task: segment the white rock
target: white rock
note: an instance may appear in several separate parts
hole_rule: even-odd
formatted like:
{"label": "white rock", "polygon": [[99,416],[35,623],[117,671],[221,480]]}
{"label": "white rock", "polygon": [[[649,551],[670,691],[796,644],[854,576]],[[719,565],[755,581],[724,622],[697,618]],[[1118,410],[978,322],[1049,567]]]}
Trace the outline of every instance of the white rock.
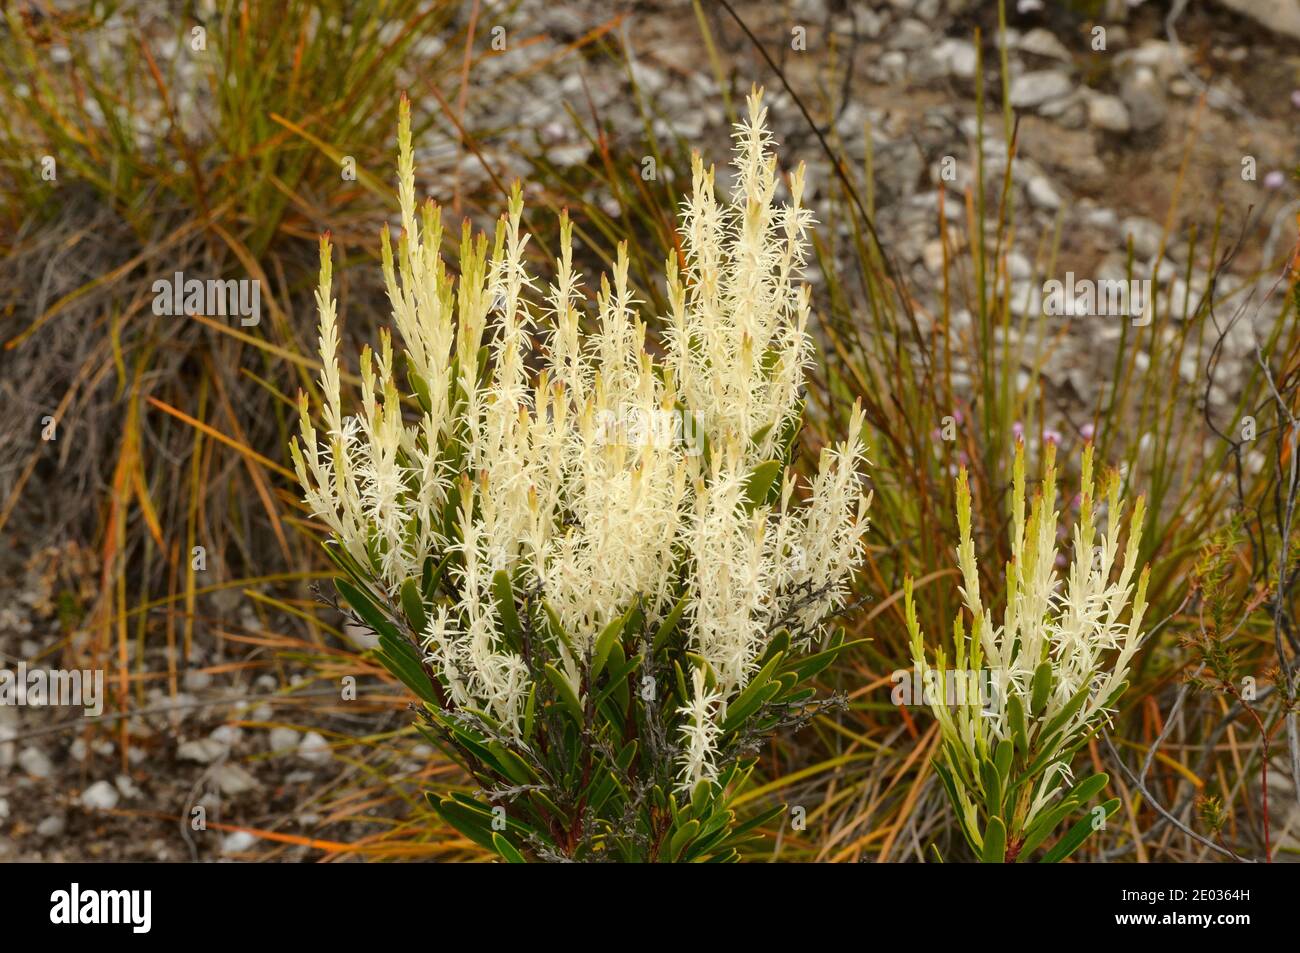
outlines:
{"label": "white rock", "polygon": [[837,18],[837,32],[851,35],[855,25],[859,36],[869,39],[875,39],[881,36],[888,21],[886,16],[865,7],[855,12],[855,17],[844,16]]}
{"label": "white rock", "polygon": [[894,83],[902,83],[906,76],[908,58],[906,53],[896,50],[891,50],[880,56],[877,62],[887,82]]}
{"label": "white rock", "polygon": [[1097,94],[1088,99],[1088,119],[1090,124],[1096,128],[1111,132],[1126,133],[1130,131],[1131,125],[1128,109],[1123,100],[1116,96],[1105,94]]}
{"label": "white rock", "polygon": [[1095,206],[1089,206],[1080,209],[1079,213],[1083,224],[1091,228],[1108,230],[1116,228],[1119,223],[1118,215],[1114,210]]}
{"label": "white rock", "polygon": [[1010,91],[1010,100],[1013,107],[1020,108],[1034,108],[1052,100],[1060,98],[1070,93],[1073,88],[1073,84],[1069,77],[1059,71],[1043,70],[1024,73],[1012,80]]}
{"label": "white rock", "polygon": [[1068,95],[1045,103],[1039,109],[1040,114],[1047,118],[1051,118],[1064,127],[1074,129],[1081,128],[1087,123],[1087,111],[1080,95],[1076,91]]}
{"label": "white rock", "polygon": [[933,42],[933,31],[924,23],[915,19],[906,19],[899,24],[889,42],[891,49],[909,51],[921,49],[930,46]]}
{"label": "white rock", "polygon": [[1018,47],[1020,51],[1068,62],[1071,58],[1071,54],[1054,34],[1044,28],[1035,28],[1028,31],[1019,41]]}
{"label": "white rock", "polygon": [[975,75],[977,59],[975,45],[967,40],[947,38],[936,46],[932,54],[942,65],[946,74],[963,79],[972,79]]}
{"label": "white rock", "polygon": [[237,831],[229,834],[223,838],[220,849],[221,853],[227,856],[246,852],[256,844],[257,838],[253,835],[245,831]]}
{"label": "white rock", "polygon": [[0,797],[0,821],[6,820],[9,816],[10,812],[10,806],[8,801],[6,798]]}
{"label": "white rock", "polygon": [[1120,68],[1126,70],[1136,66],[1144,66],[1152,68],[1161,82],[1166,82],[1181,74],[1183,66],[1183,56],[1178,49],[1166,41],[1157,39],[1147,39],[1136,49],[1125,51],[1116,58],[1116,65]]}
{"label": "white rock", "polygon": [[81,794],[80,802],[84,808],[97,810],[111,810],[117,805],[120,796],[118,790],[109,782],[100,780],[94,783]]}
{"label": "white rock", "polygon": [[62,835],[66,829],[66,821],[63,815],[52,815],[45,818],[37,824],[35,830],[38,835],[48,839],[58,837]]}
{"label": "white rock", "polygon": [[1030,202],[1037,207],[1052,210],[1059,209],[1062,203],[1062,199],[1050,181],[1044,176],[1036,176],[1030,180],[1027,186],[1027,196]]}
{"label": "white rock", "polygon": [[178,746],[177,757],[181,760],[204,764],[208,764],[227,753],[229,746],[210,737],[201,739],[184,742]]}
{"label": "white rock", "polygon": [[17,760],[19,767],[28,774],[38,778],[48,778],[53,772],[53,765],[50,759],[41,749],[34,747],[26,747],[19,755]]}
{"label": "white rock", "polygon": [[212,740],[222,744],[229,748],[232,748],[238,745],[242,739],[243,733],[241,729],[233,725],[226,724],[217,727],[209,736]]}
{"label": "white rock", "polygon": [[213,776],[220,790],[226,795],[235,796],[256,789],[259,785],[257,779],[237,764],[228,762],[219,766],[214,772]]}
{"label": "white rock", "polygon": [[294,729],[281,727],[277,727],[270,730],[269,735],[269,747],[272,752],[285,752],[295,750],[299,742],[300,733]]}
{"label": "white rock", "polygon": [[125,774],[118,774],[115,780],[115,785],[123,797],[130,799],[138,798],[142,793],[129,776]]}
{"label": "white rock", "polygon": [[1122,82],[1120,92],[1121,97],[1128,108],[1133,129],[1138,132],[1150,131],[1162,124],[1167,112],[1167,105],[1165,91],[1154,70],[1148,66],[1139,66],[1131,71]]}
{"label": "white rock", "polygon": [[1163,229],[1158,223],[1150,219],[1137,216],[1132,216],[1124,220],[1121,225],[1121,236],[1126,240],[1130,235],[1133,240],[1134,252],[1137,258],[1145,260],[1151,259],[1158,253]]}
{"label": "white rock", "polygon": [[1221,5],[1251,18],[1267,28],[1275,32],[1300,39],[1300,0],[1217,0]]}
{"label": "white rock", "polygon": [[332,752],[327,741],[318,732],[309,732],[301,738],[297,749],[298,755],[304,760],[314,764],[323,764],[329,762],[332,758]]}

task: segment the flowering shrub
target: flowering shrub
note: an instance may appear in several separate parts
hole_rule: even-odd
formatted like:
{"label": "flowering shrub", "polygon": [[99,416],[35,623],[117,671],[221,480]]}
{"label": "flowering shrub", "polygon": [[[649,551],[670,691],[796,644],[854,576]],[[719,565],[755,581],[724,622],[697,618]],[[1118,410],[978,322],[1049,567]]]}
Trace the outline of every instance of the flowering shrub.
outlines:
{"label": "flowering shrub", "polygon": [[584,321],[581,281],[573,266],[570,221],[560,217],[555,281],[542,291],[526,267],[518,185],[491,244],[463,228],[456,279],[439,256],[443,226],[432,202],[417,211],[408,105],[403,101],[399,127],[399,193],[403,228],[395,247],[383,233],[382,264],[402,354],[382,332],[377,352],[362,352],[360,406],[343,413],[329,239],[322,240],[319,291],[322,407],[319,433],[301,397],[301,440],[292,446],[296,470],[312,512],[327,525],[341,596],[379,636],[378,658],[423,701],[421,729],[477,779],[479,795],[430,798],[443,817],[470,838],[510,859],[728,860],[747,831],[771,819],[780,808],[735,827],[726,799],[745,779],[762,736],[819,710],[807,682],[845,646],[843,631],[827,632],[820,622],[846,600],[849,573],[858,565],[868,501],[860,489],[862,415],[855,407],[847,441],[823,450],[812,486],[801,489],[789,467],[802,412],[801,389],[810,354],[808,289],[799,283],[811,215],[801,205],[803,169],[789,177],[790,204],[774,204],[778,181],[759,92],[736,132],[736,195],[729,204],[715,198],[713,171],[694,159],[693,194],[680,213],[681,259],[665,264],[669,308],[653,354],[630,287],[625,246],[595,297],[595,321]]}
{"label": "flowering shrub", "polygon": [[[952,672],[944,648],[936,649],[934,667],[928,664],[909,579],[905,585],[905,612],[915,666],[928,690],[941,735],[940,753],[934,762],[970,847],[985,861],[1024,860],[1063,822],[1105,788],[1107,776],[1100,773],[1073,784],[1070,768],[1072,757],[1109,718],[1109,710],[1124,691],[1129,664],[1140,643],[1148,570],[1132,586],[1145,509],[1140,497],[1132,511],[1122,567],[1118,567],[1122,510],[1117,473],[1094,488],[1091,444],[1083,452],[1079,519],[1073,533],[1073,554],[1062,591],[1058,587],[1055,445],[1045,445],[1045,478],[1026,519],[1024,446],[1017,445],[1012,491],[1012,559],[1006,568],[1006,606],[999,626],[982,599],[971,525],[971,496],[964,467],[957,481],[957,501],[961,543],[957,551],[964,603],[970,615],[970,630],[959,615],[954,626]],[[1083,817],[1044,857],[1047,862],[1066,859],[1120,804],[1115,798]],[[991,683],[992,690],[982,704],[969,700],[949,708],[954,680],[965,689],[977,682]],[[1105,531],[1098,535],[1095,495],[1104,497]],[[1131,614],[1120,622],[1131,598]]]}

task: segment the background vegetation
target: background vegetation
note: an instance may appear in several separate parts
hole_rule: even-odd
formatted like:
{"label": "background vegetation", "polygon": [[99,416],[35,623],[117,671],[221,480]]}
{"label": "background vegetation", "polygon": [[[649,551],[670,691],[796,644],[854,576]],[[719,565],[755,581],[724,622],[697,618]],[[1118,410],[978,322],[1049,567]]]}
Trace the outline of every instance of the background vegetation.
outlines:
{"label": "background vegetation", "polygon": [[[632,274],[647,312],[662,312],[661,261],[678,250],[671,225],[694,147],[717,156],[721,141],[673,133],[672,78],[651,88],[618,12],[581,21],[542,54],[534,21],[509,4],[244,0],[166,16],[101,2],[72,13],[40,4],[7,6],[0,55],[1,244],[0,577],[24,612],[0,619],[4,657],[106,669],[113,716],[97,724],[11,726],[16,751],[41,736],[80,746],[44,781],[21,765],[10,770],[69,792],[120,773],[161,794],[158,811],[124,803],[107,819],[72,810],[70,825],[110,825],[126,841],[148,832],[204,858],[220,851],[275,857],[460,860],[487,857],[428,808],[423,790],[471,792],[473,782],[425,745],[405,714],[405,692],[366,651],[366,636],[313,583],[331,575],[286,466],[295,391],[313,389],[315,240],[327,228],[341,252],[339,301],[346,333],[364,339],[388,319],[370,239],[395,206],[391,177],[398,90],[411,89],[429,188],[455,212],[486,222],[503,211],[510,177],[526,179],[539,267],[546,267],[548,216],[568,207],[587,274],[610,264],[617,241],[632,238]],[[923,630],[946,632],[956,612],[954,471],[969,467],[986,586],[997,592],[1014,440],[1023,436],[1034,469],[1044,440],[1058,441],[1066,468],[1086,439],[1123,475],[1125,495],[1146,494],[1152,632],[1111,730],[1080,754],[1080,776],[1106,770],[1121,809],[1076,860],[1172,861],[1294,856],[1300,745],[1296,733],[1297,416],[1300,412],[1300,297],[1290,241],[1268,244],[1258,214],[1232,205],[1190,216],[1181,184],[1204,136],[1195,124],[1165,132],[1183,143],[1181,161],[1170,164],[1161,251],[1177,241],[1203,293],[1176,295],[1162,254],[1151,273],[1129,242],[1128,271],[1160,288],[1148,326],[1125,325],[1092,401],[1065,396],[1046,370],[1064,349],[1090,347],[1087,332],[1023,308],[1014,294],[1012,252],[1034,226],[1012,174],[1022,141],[996,9],[955,19],[983,59],[961,90],[978,124],[964,182],[934,182],[938,271],[920,285],[880,223],[877,200],[895,158],[848,148],[841,119],[854,87],[851,40],[833,39],[794,59],[787,16],[700,2],[673,8],[725,121],[753,81],[785,94],[782,156],[824,163],[814,285],[820,360],[802,439],[811,452],[842,433],[855,397],[867,407],[874,506],[862,605],[842,621],[856,645],[820,676],[820,690],[846,692],[850,706],[772,744],[733,805],[756,816],[780,802],[804,808],[801,825],[783,811],[747,849],[750,860],[920,860],[929,844],[958,859],[964,848],[929,762],[938,740],[929,715],[890,703],[891,675],[910,666],[901,595],[904,576],[914,576]],[[261,281],[263,322],[249,329],[219,317],[156,317],[151,283],[175,271]],[[562,130],[504,124],[498,117],[541,76],[569,77]],[[322,747],[330,766],[311,777],[239,792],[230,765],[293,775],[283,745],[303,755]],[[192,763],[172,740],[205,737],[214,724],[273,739]],[[1060,275],[1061,216],[1037,241],[1032,279]],[[1257,330],[1253,358],[1221,377],[1225,339],[1245,325]],[[188,806],[207,798],[224,841],[187,832]],[[624,79],[617,111],[583,86],[597,71]],[[1085,37],[1093,11],[1077,10],[1052,25]],[[37,820],[18,818],[9,833],[20,844]],[[57,159],[57,181],[41,177],[45,155]],[[41,439],[45,416],[57,421],[57,440]],[[356,699],[339,695],[346,676],[356,679]]]}

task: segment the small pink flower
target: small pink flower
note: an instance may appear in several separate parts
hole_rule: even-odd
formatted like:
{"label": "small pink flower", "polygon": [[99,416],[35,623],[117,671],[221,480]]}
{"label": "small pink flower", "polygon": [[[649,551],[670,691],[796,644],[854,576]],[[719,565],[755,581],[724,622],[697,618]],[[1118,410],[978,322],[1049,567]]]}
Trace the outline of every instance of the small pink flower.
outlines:
{"label": "small pink flower", "polygon": [[967,466],[969,462],[969,458],[965,451],[959,451],[957,455],[957,461],[960,466]]}
{"label": "small pink flower", "polygon": [[1059,445],[1061,438],[1060,432],[1054,429],[1046,428],[1042,434],[1042,438],[1045,443],[1055,445]]}
{"label": "small pink flower", "polygon": [[954,410],[952,416],[956,424],[961,425],[964,421],[964,416],[960,410]]}
{"label": "small pink flower", "polygon": [[1278,170],[1273,170],[1266,175],[1263,181],[1264,187],[1270,190],[1277,190],[1282,188],[1285,184],[1285,177],[1284,173]]}
{"label": "small pink flower", "polygon": [[1300,89],[1292,91],[1291,98],[1292,103],[1296,108],[1300,109]]}
{"label": "small pink flower", "polygon": [[1086,441],[1092,440],[1095,434],[1095,426],[1091,423],[1085,423],[1080,429],[1080,436]]}
{"label": "small pink flower", "polygon": [[1022,423],[1018,421],[1013,423],[1012,430],[1013,435],[1017,441],[1022,441],[1024,432]]}
{"label": "small pink flower", "polygon": [[1059,569],[1064,569],[1067,565],[1067,561],[1064,554],[1058,552],[1055,557],[1055,566]]}
{"label": "small pink flower", "polygon": [[937,443],[942,440],[942,436],[940,431],[937,427],[931,430],[931,437],[933,441]]}

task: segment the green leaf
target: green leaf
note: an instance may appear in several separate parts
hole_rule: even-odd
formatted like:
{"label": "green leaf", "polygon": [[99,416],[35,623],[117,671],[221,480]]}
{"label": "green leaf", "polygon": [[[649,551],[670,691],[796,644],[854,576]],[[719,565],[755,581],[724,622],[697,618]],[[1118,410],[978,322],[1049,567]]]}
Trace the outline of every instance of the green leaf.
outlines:
{"label": "green leaf", "polygon": [[568,634],[554,608],[543,599],[543,606],[552,635],[561,642],[572,658],[578,658],[580,654],[575,644]]}
{"label": "green leaf", "polygon": [[420,375],[415,372],[411,357],[407,353],[406,358],[408,383],[411,387],[422,410],[428,413],[432,406],[430,394],[427,384]]}
{"label": "green leaf", "polygon": [[984,836],[981,860],[985,863],[1001,863],[1005,862],[1006,842],[1006,831],[1004,823],[1000,817],[995,815],[990,818]]}
{"label": "green leaf", "polygon": [[1043,710],[1052,686],[1052,669],[1050,661],[1044,661],[1036,669],[1032,679],[1031,686],[1030,715],[1035,717]]}
{"label": "green leaf", "polygon": [[577,697],[564,676],[557,668],[554,663],[547,663],[543,669],[547,678],[555,689],[560,702],[573,718],[580,728],[584,722],[583,709]]}
{"label": "green leaf", "polygon": [[776,460],[770,460],[759,464],[753,469],[747,478],[744,489],[745,507],[746,512],[751,512],[759,506],[767,502],[775,481],[784,469],[780,461]]}
{"label": "green leaf", "polygon": [[[641,655],[635,655],[631,658],[609,666],[610,675],[606,686],[596,698],[596,705],[600,705],[613,696],[620,706],[625,709],[627,705],[628,677],[641,666],[642,659]],[[614,652],[620,651],[616,644]]]}
{"label": "green leaf", "polygon": [[778,804],[744,822],[732,829],[730,839],[734,841],[743,837],[751,832],[770,824],[787,811],[787,804]]}
{"label": "green leaf", "polygon": [[995,749],[994,762],[999,778],[1000,788],[1005,789],[1009,775],[1013,753],[1013,743],[1008,739],[1001,739]]}
{"label": "green leaf", "polygon": [[350,606],[361,618],[368,625],[380,636],[387,634],[400,641],[400,633],[377,606],[359,589],[347,581],[336,577],[335,586]]}
{"label": "green leaf", "polygon": [[1028,744],[1027,729],[1023,705],[1019,695],[1012,692],[1008,698],[1008,714],[1014,742],[1017,749],[1022,752],[1027,752],[1029,746]]}
{"label": "green leaf", "polygon": [[497,850],[491,827],[491,815],[480,810],[475,811],[460,802],[450,798],[439,798],[429,795],[428,800],[440,817],[458,831],[476,844],[490,850]]}
{"label": "green leaf", "polygon": [[1000,814],[1002,809],[1002,783],[996,766],[993,761],[985,759],[980,762],[981,781],[984,792],[986,809],[990,815],[996,816]]}
{"label": "green leaf", "polygon": [[492,844],[498,853],[509,863],[525,863],[526,861],[520,852],[499,832],[493,832],[492,837]]}
{"label": "green leaf", "polygon": [[817,653],[799,658],[794,663],[793,671],[797,674],[799,682],[808,681],[830,666],[841,653],[854,646],[865,644],[871,640],[865,639],[857,639],[850,641],[843,641],[843,628],[838,630],[839,640],[833,639],[828,648]]}
{"label": "green leaf", "polygon": [[1051,739],[1080,709],[1088,697],[1092,687],[1085,683],[1075,694],[1061,711],[1056,714],[1046,725],[1040,738]]}
{"label": "green leaf", "polygon": [[435,566],[431,558],[426,560],[424,577],[422,581],[422,590],[426,601],[432,603],[438,594],[438,588],[452,559],[456,554],[456,550],[452,549],[447,551]]}
{"label": "green leaf", "polygon": [[783,655],[788,653],[790,645],[790,634],[787,628],[781,628],[771,636],[765,649],[758,662],[759,669],[763,667],[773,656],[779,653]]}
{"label": "green leaf", "polygon": [[397,678],[420,699],[428,704],[436,706],[440,704],[424,669],[417,663],[413,663],[405,656],[378,650],[375,655],[388,671]]}
{"label": "green leaf", "polygon": [[1045,839],[1051,835],[1063,820],[1080,807],[1079,802],[1071,797],[1067,797],[1051,809],[1039,815],[1028,828],[1016,862],[1025,862],[1029,856]]}
{"label": "green leaf", "polygon": [[622,632],[627,616],[623,615],[608,623],[597,638],[593,651],[591,678],[593,684],[605,666],[611,648]]}
{"label": "green leaf", "polygon": [[725,734],[736,729],[761,703],[758,696],[768,685],[784,657],[778,654],[773,656],[761,670],[754,676],[746,687],[728,706],[726,719],[721,731]]}
{"label": "green leaf", "polygon": [[683,595],[678,601],[659,627],[652,641],[652,652],[657,653],[674,633],[689,603],[688,595]]}
{"label": "green leaf", "polygon": [[535,783],[538,779],[536,774],[528,764],[514,752],[502,745],[496,741],[489,741],[488,748],[494,755],[503,772],[514,782],[519,785],[527,785]]}
{"label": "green leaf", "polygon": [[707,783],[701,783],[696,785],[691,795],[691,809],[693,814],[697,817],[703,817],[707,810],[711,801],[712,789],[712,785]]}
{"label": "green leaf", "polygon": [[536,706],[536,682],[530,684],[529,693],[525,708],[524,717],[523,732],[522,736],[525,742],[531,742],[535,726]]}
{"label": "green leaf", "polygon": [[502,623],[503,633],[509,646],[516,651],[522,651],[522,629],[516,608],[514,592],[507,572],[503,569],[496,572],[493,577],[492,586],[499,617]]}
{"label": "green leaf", "polygon": [[363,590],[368,590],[369,584],[360,567],[352,557],[341,545],[326,543],[322,547],[331,561],[351,578],[357,587]]}
{"label": "green leaf", "polygon": [[428,629],[428,617],[424,607],[419,583],[414,576],[406,580],[401,589],[400,596],[402,606],[407,618],[416,633],[425,633]]}
{"label": "green leaf", "polygon": [[1108,781],[1108,774],[1101,772],[1091,776],[1075,785],[1068,796],[1084,804],[1105,788]]}
{"label": "green leaf", "polygon": [[[1094,831],[1094,811],[1090,812],[1074,825],[1067,833],[1043,858],[1042,863],[1057,863],[1066,859],[1074,853]],[[1105,818],[1108,819],[1120,808],[1121,799],[1115,798],[1100,806]]]}
{"label": "green leaf", "polygon": [[678,660],[674,659],[673,664],[675,684],[681,703],[684,704],[690,701],[690,695],[684,673]]}
{"label": "green leaf", "polygon": [[697,819],[691,819],[683,824],[677,832],[672,836],[669,847],[669,858],[674,861],[678,859],[684,849],[699,833],[701,825]]}

